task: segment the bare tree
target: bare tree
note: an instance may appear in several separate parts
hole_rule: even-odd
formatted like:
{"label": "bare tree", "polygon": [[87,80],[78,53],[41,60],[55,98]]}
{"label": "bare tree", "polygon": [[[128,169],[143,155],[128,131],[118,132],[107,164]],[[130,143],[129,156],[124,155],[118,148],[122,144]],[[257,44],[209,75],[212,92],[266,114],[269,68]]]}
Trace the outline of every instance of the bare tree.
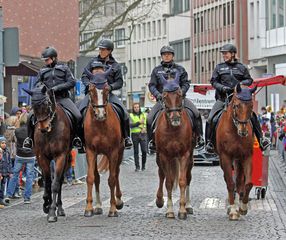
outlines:
{"label": "bare tree", "polygon": [[[142,11],[138,14],[135,10],[145,0],[136,0],[132,1],[124,0],[79,0],[80,6],[80,35],[85,32],[89,30],[91,25],[95,25],[93,20],[99,19],[103,19],[105,16],[106,23],[100,22],[101,26],[96,29],[93,34],[86,39],[81,39],[80,46],[88,45],[88,48],[80,52],[84,54],[94,51],[97,47],[96,44],[101,37],[102,36],[107,33],[113,32],[115,28],[124,24],[125,23],[131,23],[131,34],[134,27],[134,23],[141,20],[145,17],[150,14],[156,1],[153,1]],[[106,14],[107,8],[112,9],[113,6],[115,8],[112,13]]]}

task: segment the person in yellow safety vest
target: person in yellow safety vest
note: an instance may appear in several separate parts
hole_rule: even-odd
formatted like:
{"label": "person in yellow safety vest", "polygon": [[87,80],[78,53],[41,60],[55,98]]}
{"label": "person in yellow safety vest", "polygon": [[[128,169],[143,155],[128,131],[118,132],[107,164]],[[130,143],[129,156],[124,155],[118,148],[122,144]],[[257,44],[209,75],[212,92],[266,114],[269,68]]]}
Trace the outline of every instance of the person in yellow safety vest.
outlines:
{"label": "person in yellow safety vest", "polygon": [[147,148],[147,133],[146,129],[147,119],[146,113],[142,112],[140,108],[140,104],[138,103],[134,103],[133,106],[132,113],[130,113],[130,118],[131,136],[133,143],[134,154],[135,166],[135,171],[140,171],[139,156],[139,144],[140,144],[142,156],[142,166],[141,170],[144,171],[146,166]]}

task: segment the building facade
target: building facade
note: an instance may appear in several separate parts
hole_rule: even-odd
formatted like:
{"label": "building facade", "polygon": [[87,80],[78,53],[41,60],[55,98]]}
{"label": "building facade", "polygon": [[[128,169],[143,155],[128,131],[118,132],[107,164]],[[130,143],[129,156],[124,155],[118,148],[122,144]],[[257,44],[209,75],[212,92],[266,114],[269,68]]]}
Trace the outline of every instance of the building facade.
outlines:
{"label": "building facade", "polygon": [[48,46],[53,46],[58,50],[59,60],[67,62],[71,60],[75,61],[78,54],[79,45],[78,0],[62,0],[54,1],[36,0],[22,1],[12,0],[6,1],[2,0],[0,4],[2,12],[3,28],[18,28],[19,34],[19,47],[20,61],[18,67],[5,67],[4,90],[4,94],[7,98],[7,102],[5,105],[5,111],[10,112],[11,107],[18,105],[18,87],[20,83],[28,83],[32,76],[36,76],[38,71],[43,63],[39,59],[43,49]]}
{"label": "building facade", "polygon": [[192,71],[192,79],[198,83],[209,83],[213,71],[216,65],[222,61],[221,55],[219,51],[221,46],[227,43],[231,43],[236,45],[238,49],[238,53],[237,55],[240,61],[245,64],[248,64],[248,36],[247,7],[247,1],[243,0],[191,0],[192,23],[191,25],[192,47],[193,45],[192,60],[193,64]]}
{"label": "building facade", "polygon": [[[258,78],[279,75],[286,75],[286,0],[274,0],[270,1],[266,0],[248,0],[249,32],[249,55],[251,74],[254,78]],[[263,106],[272,105],[273,110],[278,111],[280,106],[286,103],[286,87],[276,86],[270,86],[264,88],[258,93],[256,97],[259,103],[259,109]]]}

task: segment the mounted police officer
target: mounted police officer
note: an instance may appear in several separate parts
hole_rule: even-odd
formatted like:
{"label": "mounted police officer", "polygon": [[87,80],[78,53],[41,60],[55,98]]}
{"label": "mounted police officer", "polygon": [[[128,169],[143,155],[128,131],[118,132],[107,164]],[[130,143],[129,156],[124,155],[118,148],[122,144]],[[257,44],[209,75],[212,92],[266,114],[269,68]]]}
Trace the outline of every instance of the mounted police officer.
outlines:
{"label": "mounted police officer", "polygon": [[[162,103],[161,105],[162,98],[163,84],[160,80],[160,73],[167,79],[174,79],[177,72],[179,73],[179,78],[180,86],[184,97],[190,86],[190,83],[188,79],[188,75],[186,71],[183,67],[179,65],[174,62],[174,49],[170,46],[163,46],[160,51],[161,56],[162,60],[161,64],[154,68],[151,75],[151,79],[148,86],[151,93],[156,98],[157,102],[153,107],[151,111],[148,115],[147,124],[147,131],[150,151],[156,151],[155,143],[152,138],[153,133],[152,124],[156,116],[162,108]],[[194,117],[194,128],[198,137],[198,143],[196,147],[200,148],[204,146],[204,141],[202,135],[202,121],[200,113],[192,102],[185,98],[184,101],[184,106],[191,112]]]}
{"label": "mounted police officer", "polygon": [[[213,107],[209,115],[206,125],[206,139],[207,143],[205,149],[208,152],[212,153],[214,150],[213,141],[214,139],[215,125],[213,121],[214,116],[221,111],[224,107],[227,95],[233,93],[235,86],[239,83],[248,86],[252,84],[253,80],[250,75],[248,70],[242,63],[238,62],[236,57],[237,49],[233,44],[227,44],[221,47],[220,53],[222,53],[224,61],[223,63],[218,64],[214,70],[212,77],[210,81],[212,85],[216,90],[215,96],[216,98],[216,102]],[[260,124],[255,113],[253,113],[251,119],[255,135],[259,141],[262,150],[266,149],[270,145],[270,141],[266,138],[263,137]]]}
{"label": "mounted police officer", "polygon": [[[75,80],[70,70],[66,64],[58,63],[57,56],[58,55],[56,49],[52,47],[48,47],[43,50],[41,55],[41,59],[45,61],[45,65],[39,72],[34,87],[36,87],[40,82],[47,86],[47,88],[53,91],[55,95],[57,103],[59,103],[64,109],[66,111],[70,112],[74,118],[75,124],[74,128],[78,129],[81,125],[81,116],[80,112],[76,106],[70,98],[69,94],[69,90],[75,86]],[[25,139],[23,145],[24,148],[32,148],[33,144],[34,126],[34,116],[33,112],[29,115],[28,124],[28,138]],[[73,141],[73,145],[77,147],[82,147],[82,143],[79,137],[76,137]]]}
{"label": "mounted police officer", "polygon": [[[132,142],[130,138],[129,115],[125,107],[116,95],[112,94],[111,90],[118,90],[122,88],[123,84],[123,80],[120,66],[117,61],[113,58],[112,54],[113,48],[114,50],[114,45],[112,41],[108,39],[102,39],[98,45],[99,51],[99,55],[91,60],[86,67],[87,70],[91,72],[94,67],[99,63],[101,63],[105,66],[106,70],[111,68],[111,70],[107,77],[108,86],[110,90],[109,101],[120,109],[121,126],[125,144],[125,148],[132,148]],[[81,81],[87,89],[90,80],[85,71],[82,75]],[[83,113],[86,108],[88,104],[88,96],[86,96],[81,103],[79,107],[80,111]]]}

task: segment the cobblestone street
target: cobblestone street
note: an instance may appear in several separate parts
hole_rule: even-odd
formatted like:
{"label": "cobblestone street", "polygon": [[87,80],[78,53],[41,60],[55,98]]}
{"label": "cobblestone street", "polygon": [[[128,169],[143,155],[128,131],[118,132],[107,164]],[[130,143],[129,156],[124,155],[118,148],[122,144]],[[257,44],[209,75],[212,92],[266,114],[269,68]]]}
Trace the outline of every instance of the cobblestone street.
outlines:
{"label": "cobblestone street", "polygon": [[[158,184],[157,169],[154,156],[148,156],[147,170],[143,172],[135,172],[132,163],[121,165],[121,184],[123,193],[124,207],[119,213],[119,218],[111,218],[107,217],[109,206],[109,189],[107,185],[108,173],[102,176],[101,186],[104,214],[88,218],[83,216],[85,206],[86,190],[86,185],[63,186],[63,202],[67,217],[59,218],[57,223],[47,223],[46,217],[42,210],[42,192],[34,194],[30,205],[24,205],[22,200],[14,200],[9,207],[0,210],[1,239],[125,239],[258,239],[286,239],[285,225],[286,221],[286,204],[285,177],[282,163],[276,151],[272,151],[269,166],[269,186],[264,200],[256,200],[254,190],[252,189],[249,213],[236,222],[230,222],[226,214],[226,189],[221,168],[212,166],[195,166],[192,171],[193,175],[191,186],[192,205],[194,206],[194,215],[189,215],[186,221],[177,219],[169,220],[165,218],[165,208],[158,209],[155,204],[155,196]],[[178,188],[174,193],[175,213],[177,213],[179,206],[179,193]]]}

